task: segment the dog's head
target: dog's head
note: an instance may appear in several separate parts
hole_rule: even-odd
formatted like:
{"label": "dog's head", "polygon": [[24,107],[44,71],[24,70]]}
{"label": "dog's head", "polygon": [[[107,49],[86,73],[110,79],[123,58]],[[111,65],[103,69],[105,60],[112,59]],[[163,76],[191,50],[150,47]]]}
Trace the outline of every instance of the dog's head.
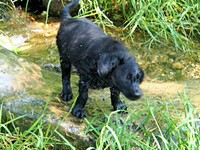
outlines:
{"label": "dog's head", "polygon": [[136,64],[136,59],[132,57],[129,55],[124,55],[123,53],[118,55],[103,54],[100,58],[98,62],[98,73],[101,77],[105,77],[109,75],[111,76],[112,81],[113,85],[119,89],[128,99],[133,100],[139,99],[142,95],[142,91],[139,86],[139,84],[143,81],[144,75],[143,71],[141,69],[137,63]]}

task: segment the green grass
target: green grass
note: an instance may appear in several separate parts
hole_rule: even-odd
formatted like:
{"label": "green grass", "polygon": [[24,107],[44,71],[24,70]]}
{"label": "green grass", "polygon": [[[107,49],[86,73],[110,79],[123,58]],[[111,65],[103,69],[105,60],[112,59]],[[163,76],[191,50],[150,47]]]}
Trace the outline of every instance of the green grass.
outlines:
{"label": "green grass", "polygon": [[172,43],[174,46],[176,51],[180,50],[185,52],[190,51],[191,39],[195,39],[199,38],[200,32],[200,5],[198,0],[179,0],[175,1],[169,0],[143,0],[135,1],[137,0],[124,1],[126,0],[116,1],[94,0],[95,1],[87,0],[83,0],[81,3],[80,16],[87,17],[93,17],[105,30],[105,26],[113,26],[113,24],[120,24],[123,29],[128,33],[127,37],[134,38],[135,32],[141,32],[144,36],[144,40],[143,44],[147,45],[150,48],[157,44],[162,44],[164,45]]}
{"label": "green grass", "polygon": [[[85,130],[85,134],[92,134],[96,139],[96,147],[89,147],[88,149],[104,150],[108,149],[109,150],[122,149],[126,150],[134,148],[151,149],[173,149],[182,150],[186,149],[199,150],[200,146],[200,117],[191,103],[187,93],[185,93],[180,95],[180,104],[175,104],[168,102],[155,103],[146,98],[146,105],[134,110],[122,118],[118,112],[113,112],[109,114],[105,114],[103,116],[96,115],[93,119],[89,120],[85,117],[85,121],[87,124],[87,129]],[[0,143],[1,141],[0,149],[51,149],[57,146],[67,146],[71,149],[75,149],[75,145],[71,143],[60,133],[49,125],[48,127],[43,120],[44,113],[29,129],[22,132],[15,122],[27,116],[14,117],[10,114],[9,120],[5,122],[2,121],[2,111],[3,105],[1,105],[0,120]],[[53,135],[59,136],[59,139]],[[64,119],[66,119],[67,115]]]}
{"label": "green grass", "polygon": [[9,117],[10,119],[9,120],[5,122],[2,118],[3,118],[2,113],[3,115],[3,105],[1,105],[0,112],[0,149],[13,150],[37,149],[44,149],[42,150],[48,149],[61,148],[63,147],[71,149],[75,149],[75,147],[71,145],[69,141],[62,135],[57,131],[58,127],[54,128],[51,127],[51,125],[47,125],[43,119],[44,115],[44,114],[41,115],[33,124],[33,125],[26,130],[25,131],[21,131],[20,127],[16,126],[16,122],[20,123],[21,118],[22,119],[27,116],[26,115],[18,117],[12,117],[14,116],[10,113]]}
{"label": "green grass", "polygon": [[[191,103],[189,98],[186,93],[180,96],[183,107],[180,111],[175,105],[174,107],[172,103],[164,103],[161,105],[155,104],[147,100],[147,105],[145,109],[141,110],[137,110],[129,114],[123,121],[117,112],[114,112],[109,115],[106,115],[106,123],[101,122],[101,126],[96,126],[94,125],[96,121],[99,121],[99,117],[94,118],[92,121],[85,119],[88,124],[88,128],[86,132],[93,134],[99,140],[97,140],[95,149],[99,150],[104,149],[112,150],[117,149],[130,149],[135,148],[150,149],[182,150],[187,149],[199,150],[200,146],[200,119],[195,109]],[[137,122],[137,125],[134,123]]]}
{"label": "green grass", "polygon": [[[2,21],[3,23],[6,19],[8,12],[8,10],[13,10],[12,6],[9,5],[9,4],[2,1],[1,3],[0,1],[0,26]],[[6,35],[1,29],[0,27],[0,36],[1,34]],[[0,38],[0,46],[2,46],[1,43],[2,42]]]}
{"label": "green grass", "polygon": [[13,9],[14,4],[13,6],[13,1],[12,0],[8,0],[7,2],[3,0],[4,1],[0,1],[0,22],[3,22],[7,20],[9,16],[8,14],[11,10],[12,12],[14,8]]}
{"label": "green grass", "polygon": [[[13,13],[12,14],[16,13],[14,11],[14,7],[12,6],[14,6],[13,2],[15,1],[9,0],[7,2],[5,1],[0,2],[0,27],[1,25],[0,29],[0,47],[4,47],[5,49],[6,45],[10,45],[10,47],[13,47],[13,43],[9,36],[6,33],[6,32],[1,29],[2,28],[4,27],[4,22],[8,21],[9,20],[11,15],[9,14]],[[9,42],[4,42],[7,41]]]}

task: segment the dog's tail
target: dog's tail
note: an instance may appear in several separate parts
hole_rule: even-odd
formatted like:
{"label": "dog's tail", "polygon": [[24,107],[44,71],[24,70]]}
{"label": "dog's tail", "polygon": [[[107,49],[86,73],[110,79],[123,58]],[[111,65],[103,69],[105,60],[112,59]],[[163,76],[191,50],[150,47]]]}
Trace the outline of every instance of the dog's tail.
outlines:
{"label": "dog's tail", "polygon": [[78,5],[79,1],[80,0],[75,0],[66,5],[62,11],[62,19],[66,19],[71,18],[70,13],[71,6],[72,7],[74,7]]}

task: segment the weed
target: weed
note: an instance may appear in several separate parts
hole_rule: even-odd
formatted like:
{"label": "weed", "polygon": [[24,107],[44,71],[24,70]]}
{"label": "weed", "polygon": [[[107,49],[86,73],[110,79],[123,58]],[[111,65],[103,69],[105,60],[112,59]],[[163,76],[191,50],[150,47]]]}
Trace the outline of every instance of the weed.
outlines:
{"label": "weed", "polygon": [[[1,146],[0,144],[0,149],[18,149],[22,150],[27,149],[51,149],[57,147],[67,146],[71,149],[75,149],[73,145],[62,135],[57,131],[58,127],[57,128],[53,130],[51,125],[47,125],[44,120],[44,112],[33,124],[33,125],[26,130],[22,132],[19,127],[15,126],[17,120],[18,122],[26,117],[26,115],[17,117],[13,117],[12,113],[9,113],[9,120],[5,122],[4,123],[2,119],[3,109],[3,104],[1,104],[0,113],[0,140]],[[58,137],[54,136],[57,135]]]}
{"label": "weed", "polygon": [[[150,103],[147,99],[147,106],[144,110],[140,111],[135,111],[131,113],[122,121],[122,116],[121,118],[117,111],[112,113],[106,117],[106,122],[102,124],[101,128],[94,126],[95,119],[92,122],[85,119],[88,124],[88,128],[86,132],[91,132],[96,136],[97,140],[95,149],[129,149],[133,148],[150,149],[191,149],[198,150],[200,147],[200,119],[195,112],[195,109],[191,103],[187,93],[183,93],[185,94],[180,95],[181,101],[183,105],[183,110],[184,114],[180,111],[178,111],[176,107],[168,103],[164,103],[158,107],[157,104]],[[173,107],[174,111],[171,111],[171,107]],[[99,121],[99,116],[95,118]],[[137,125],[134,124],[138,121]]]}
{"label": "weed", "polygon": [[121,21],[123,25],[124,30],[128,31],[128,37],[132,39],[136,31],[142,31],[147,40],[143,43],[151,48],[155,43],[164,44],[162,45],[173,43],[176,51],[181,50],[184,52],[190,51],[189,45],[192,43],[191,38],[199,37],[200,32],[200,19],[199,21],[200,11],[198,1],[177,0],[177,1],[151,0],[143,0],[135,1],[137,0],[123,1],[117,1],[93,0],[95,1],[88,0],[84,0],[81,2],[80,17],[93,17],[105,30],[105,26],[113,27],[113,20],[117,22]]}

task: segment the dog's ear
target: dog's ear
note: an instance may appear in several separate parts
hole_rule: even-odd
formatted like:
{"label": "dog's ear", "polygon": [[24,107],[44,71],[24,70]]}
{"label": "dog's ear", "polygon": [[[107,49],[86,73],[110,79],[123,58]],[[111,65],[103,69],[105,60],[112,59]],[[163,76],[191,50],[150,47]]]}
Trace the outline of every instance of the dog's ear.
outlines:
{"label": "dog's ear", "polygon": [[117,55],[112,55],[109,53],[104,53],[106,54],[102,54],[99,59],[98,62],[97,67],[97,71],[100,77],[106,77],[108,75],[119,65],[120,61],[119,57],[115,56]]}

